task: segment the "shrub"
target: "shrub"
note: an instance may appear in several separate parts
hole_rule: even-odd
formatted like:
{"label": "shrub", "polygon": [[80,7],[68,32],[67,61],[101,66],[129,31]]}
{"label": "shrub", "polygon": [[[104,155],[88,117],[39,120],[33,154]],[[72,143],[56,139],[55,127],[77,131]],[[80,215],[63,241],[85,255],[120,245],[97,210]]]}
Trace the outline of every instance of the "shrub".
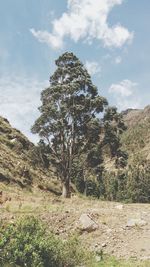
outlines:
{"label": "shrub", "polygon": [[95,181],[90,179],[91,180],[87,180],[86,184],[87,183],[86,187],[87,186],[86,194],[87,196],[91,196],[99,198],[100,194],[99,190],[99,186],[98,182]]}
{"label": "shrub", "polygon": [[5,227],[1,225],[0,232],[0,266],[23,267],[23,266],[30,267],[74,267],[79,265],[84,258],[84,252],[80,249],[78,241],[76,238],[72,238],[67,241],[62,241],[52,233],[48,232],[41,222],[33,217],[27,217],[20,220],[14,224],[10,224]]}
{"label": "shrub", "polygon": [[127,198],[132,202],[150,203],[150,162],[145,160],[140,159],[136,160],[136,158],[128,168],[128,174],[127,172],[128,177],[127,184]]}

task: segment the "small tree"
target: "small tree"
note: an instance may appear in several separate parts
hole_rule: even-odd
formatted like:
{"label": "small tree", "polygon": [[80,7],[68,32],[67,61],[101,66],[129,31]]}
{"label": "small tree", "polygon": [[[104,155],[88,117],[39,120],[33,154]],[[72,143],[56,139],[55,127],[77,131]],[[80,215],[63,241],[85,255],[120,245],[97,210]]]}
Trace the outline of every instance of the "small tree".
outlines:
{"label": "small tree", "polygon": [[[42,91],[41,98],[42,104],[39,109],[41,113],[40,117],[36,121],[32,128],[32,133],[38,133],[41,138],[49,145],[51,161],[53,164],[62,182],[63,187],[62,194],[65,198],[70,196],[70,181],[72,174],[72,167],[74,159],[78,157],[82,154],[90,151],[94,151],[96,143],[99,143],[99,136],[101,129],[101,121],[97,115],[101,112],[103,112],[104,106],[108,104],[106,99],[98,95],[98,90],[93,84],[87,71],[83,65],[73,53],[65,53],[55,61],[57,68],[50,80],[50,86],[46,89]],[[89,161],[88,155],[87,160]]]}

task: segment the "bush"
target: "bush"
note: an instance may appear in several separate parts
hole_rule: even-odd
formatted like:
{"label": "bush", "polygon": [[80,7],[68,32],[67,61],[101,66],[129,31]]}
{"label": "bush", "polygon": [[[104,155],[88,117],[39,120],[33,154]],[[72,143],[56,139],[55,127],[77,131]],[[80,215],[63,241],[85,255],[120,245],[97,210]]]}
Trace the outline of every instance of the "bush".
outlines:
{"label": "bush", "polygon": [[150,203],[150,162],[145,160],[140,159],[136,160],[136,158],[128,168],[128,174],[127,172],[128,177],[127,184],[127,200],[128,198],[131,202]]}
{"label": "bush", "polygon": [[100,194],[99,190],[99,186],[98,182],[95,181],[91,179],[89,180],[87,180],[86,185],[87,183],[86,188],[87,186],[86,192],[86,196],[90,196],[99,198]]}
{"label": "bush", "polygon": [[105,199],[109,200],[110,201],[122,201],[126,200],[127,194],[126,187],[127,189],[126,183],[127,185],[127,171],[125,170],[116,170],[116,172],[113,171],[107,172],[104,173],[104,193]]}
{"label": "bush", "polygon": [[10,224],[5,227],[1,225],[0,232],[0,266],[23,267],[23,266],[30,267],[74,267],[79,265],[81,261],[83,262],[85,258],[84,253],[80,247],[77,238],[72,238],[67,241],[62,241],[52,233],[48,232],[41,222],[33,217],[27,217],[22,219],[15,224]]}

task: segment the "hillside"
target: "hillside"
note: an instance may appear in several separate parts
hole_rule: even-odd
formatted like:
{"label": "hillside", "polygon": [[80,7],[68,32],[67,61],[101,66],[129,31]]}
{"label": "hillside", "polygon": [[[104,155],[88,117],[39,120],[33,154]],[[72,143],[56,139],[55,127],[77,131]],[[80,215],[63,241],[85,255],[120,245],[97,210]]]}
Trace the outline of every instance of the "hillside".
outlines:
{"label": "hillside", "polygon": [[126,111],[122,112],[124,119],[125,122],[128,128],[128,130],[123,134],[122,141],[124,148],[128,151],[130,160],[133,156],[138,155],[139,155],[145,159],[150,160],[150,106],[146,106],[143,110],[134,109],[130,109]]}
{"label": "hillside", "polygon": [[[19,184],[22,188],[30,186],[34,186],[49,190],[59,194],[60,192],[60,184],[55,178],[50,167],[45,167],[42,163],[42,156],[41,158],[36,146],[32,143],[19,131],[11,127],[11,126],[7,119],[0,117],[0,180],[9,183],[9,182]],[[129,164],[133,164],[134,161],[150,160],[150,106],[147,106],[145,109],[141,110],[128,109],[128,110],[122,112],[124,120],[127,126],[127,131],[123,134],[122,138],[123,150],[127,151],[129,156]],[[112,171],[114,162],[109,160],[109,164],[105,161],[105,168]]]}
{"label": "hillside", "polygon": [[[55,194],[60,194],[60,186],[56,179],[54,179],[50,168],[46,168],[41,164],[35,164],[34,155],[35,146],[19,131],[13,128],[6,119],[0,117],[0,190],[2,193],[0,196],[0,217],[3,222],[7,221],[13,222],[20,217],[27,215],[34,215],[46,223],[48,228],[63,239],[65,239],[71,234],[79,235],[79,239],[82,246],[97,253],[101,253],[110,255],[127,260],[131,258],[140,262],[127,263],[126,265],[120,264],[97,265],[94,266],[143,266],[148,267],[150,256],[149,237],[150,229],[149,204],[122,204],[115,202],[111,202],[91,199],[75,195],[69,200],[63,199]],[[149,108],[138,111],[131,110],[124,113],[124,119],[129,127],[122,139],[124,143],[124,147],[128,150],[130,163],[137,153],[148,159],[149,157],[150,133],[150,125]],[[81,222],[82,217],[90,218],[93,225],[97,225],[93,231],[82,229]]]}
{"label": "hillside", "polygon": [[137,124],[147,120],[150,119],[150,105],[147,106],[143,109],[128,109],[122,112],[123,116],[124,116],[124,120],[129,128],[135,126]]}
{"label": "hillside", "polygon": [[45,168],[39,163],[43,160],[39,159],[38,165],[35,159],[36,157],[39,158],[39,156],[35,155],[36,151],[35,145],[28,140],[19,130],[12,128],[10,124],[7,119],[0,117],[0,180],[8,184],[9,183],[17,184],[23,188],[35,187],[46,188],[52,191],[59,191],[59,187],[57,181],[53,182],[53,176],[50,169]]}

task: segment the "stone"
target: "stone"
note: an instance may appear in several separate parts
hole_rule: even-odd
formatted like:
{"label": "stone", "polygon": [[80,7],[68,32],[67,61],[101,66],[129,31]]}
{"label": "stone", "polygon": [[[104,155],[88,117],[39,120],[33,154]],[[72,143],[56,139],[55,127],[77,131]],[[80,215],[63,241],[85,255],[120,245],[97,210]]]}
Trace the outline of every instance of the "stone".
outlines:
{"label": "stone", "polygon": [[142,226],[144,226],[148,223],[147,222],[141,219],[129,219],[127,223],[126,227]]}
{"label": "stone", "polygon": [[107,245],[108,244],[104,243],[100,246],[102,246],[102,248],[106,247]]}
{"label": "stone", "polygon": [[106,231],[107,235],[108,234],[112,233],[112,229],[108,228]]}
{"label": "stone", "polygon": [[121,204],[120,204],[116,206],[116,209],[121,210],[123,209],[123,205]]}
{"label": "stone", "polygon": [[97,230],[98,228],[98,224],[89,216],[91,215],[86,214],[82,214],[79,219],[79,228],[83,231],[91,232]]}
{"label": "stone", "polygon": [[150,260],[150,256],[143,256],[145,257],[141,257],[140,260],[145,261],[149,261]]}
{"label": "stone", "polygon": [[100,262],[101,261],[101,257],[100,256],[96,256],[95,258],[96,262]]}

